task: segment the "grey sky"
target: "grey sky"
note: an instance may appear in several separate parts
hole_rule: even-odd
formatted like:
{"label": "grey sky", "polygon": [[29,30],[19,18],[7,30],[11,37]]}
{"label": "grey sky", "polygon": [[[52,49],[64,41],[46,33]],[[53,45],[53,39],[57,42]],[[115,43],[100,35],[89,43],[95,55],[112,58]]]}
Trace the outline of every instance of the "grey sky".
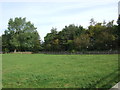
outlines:
{"label": "grey sky", "polygon": [[12,2],[8,2],[7,0],[1,0],[0,5],[1,18],[0,19],[3,22],[0,22],[1,29],[0,30],[0,34],[2,34],[7,27],[8,20],[11,18],[20,17],[26,17],[27,19],[27,21],[31,21],[37,27],[37,31],[38,31],[40,35],[42,40],[43,40],[45,35],[51,31],[49,30],[53,27],[56,27],[59,32],[65,25],[73,24],[77,25],[81,25],[85,27],[85,28],[89,25],[89,21],[92,17],[93,18],[97,21],[101,21],[106,20],[106,21],[117,20],[118,14],[118,0],[79,0],[64,0],[60,1],[50,0],[42,0],[38,1],[34,0],[27,1],[17,2],[13,0],[9,0]]}

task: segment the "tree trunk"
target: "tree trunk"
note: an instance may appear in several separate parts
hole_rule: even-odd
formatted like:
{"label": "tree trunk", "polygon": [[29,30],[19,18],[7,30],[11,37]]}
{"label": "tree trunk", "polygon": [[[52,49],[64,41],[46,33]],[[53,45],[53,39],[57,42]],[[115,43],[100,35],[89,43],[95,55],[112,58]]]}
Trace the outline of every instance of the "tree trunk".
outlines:
{"label": "tree trunk", "polygon": [[14,53],[16,53],[16,49],[15,48]]}

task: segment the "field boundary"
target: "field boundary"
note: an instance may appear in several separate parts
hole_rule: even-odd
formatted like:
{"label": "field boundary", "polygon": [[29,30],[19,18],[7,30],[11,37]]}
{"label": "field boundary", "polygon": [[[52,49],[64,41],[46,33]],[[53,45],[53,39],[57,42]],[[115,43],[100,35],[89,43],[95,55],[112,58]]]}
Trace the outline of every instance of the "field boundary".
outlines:
{"label": "field boundary", "polygon": [[10,53],[17,54],[32,54],[32,52],[12,52]]}
{"label": "field boundary", "polygon": [[[60,51],[61,52],[53,51],[41,51],[36,53],[34,52],[25,51],[27,52],[10,52],[7,54],[56,54],[60,55],[58,54],[64,55],[68,54],[69,55],[73,55],[71,54],[75,55],[79,54],[78,55],[80,54],[81,55],[84,54],[82,55],[87,54],[120,54],[120,52],[116,51],[85,51],[81,52],[83,51],[79,52],[74,52]],[[5,54],[3,53],[1,52],[1,54]]]}
{"label": "field boundary", "polygon": [[119,52],[117,51],[91,51],[79,52],[65,52],[67,51],[63,52],[64,51],[60,52],[56,52],[52,51],[54,52],[48,51],[42,51],[38,53],[41,54],[119,54]]}

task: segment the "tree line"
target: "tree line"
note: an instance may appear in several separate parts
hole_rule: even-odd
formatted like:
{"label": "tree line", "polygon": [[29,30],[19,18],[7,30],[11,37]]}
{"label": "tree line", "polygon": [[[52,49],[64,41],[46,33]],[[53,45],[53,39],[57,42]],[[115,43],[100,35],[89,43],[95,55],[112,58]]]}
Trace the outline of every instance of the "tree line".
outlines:
{"label": "tree line", "polygon": [[[7,52],[11,52],[18,51],[23,52],[28,51],[32,52],[49,51],[60,51],[75,52],[80,51],[78,52],[89,51],[101,51],[110,50],[110,51],[119,49],[118,48],[118,46],[120,35],[120,29],[119,31],[120,26],[119,23],[118,24],[119,25],[114,25],[114,20],[107,22],[106,21],[100,22],[96,22],[93,18],[90,20],[90,24],[87,29],[80,25],[79,26],[72,24],[68,25],[70,26],[65,26],[61,31],[57,31],[57,28],[52,28],[50,33],[46,33],[48,34],[44,37],[44,42],[42,41],[41,40],[36,28],[33,23],[29,22],[31,21],[26,21],[26,18],[17,17],[14,19],[10,18],[8,22],[8,26],[7,30],[5,30],[3,35],[2,36],[2,51],[6,53]],[[119,22],[119,21],[120,16],[118,19],[118,21]]]}

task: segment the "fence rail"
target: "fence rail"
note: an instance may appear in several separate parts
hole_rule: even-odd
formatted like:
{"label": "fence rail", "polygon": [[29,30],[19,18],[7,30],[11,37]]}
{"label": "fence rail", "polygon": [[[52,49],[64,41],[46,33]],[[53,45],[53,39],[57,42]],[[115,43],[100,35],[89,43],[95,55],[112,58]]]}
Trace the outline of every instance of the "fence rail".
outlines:
{"label": "fence rail", "polygon": [[118,51],[91,51],[79,52],[73,52],[75,53],[69,52],[51,52],[47,51],[38,52],[41,54],[119,54]]}

